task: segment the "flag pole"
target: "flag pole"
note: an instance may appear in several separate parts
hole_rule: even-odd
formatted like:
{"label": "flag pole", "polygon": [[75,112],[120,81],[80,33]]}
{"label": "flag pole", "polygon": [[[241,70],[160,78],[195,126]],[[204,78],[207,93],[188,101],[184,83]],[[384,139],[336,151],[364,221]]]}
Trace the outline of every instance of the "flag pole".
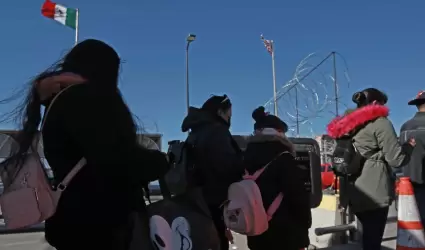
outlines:
{"label": "flag pole", "polygon": [[274,104],[274,115],[277,116],[278,116],[277,99],[276,81],[275,68],[275,56],[274,41],[272,40],[270,41],[272,50],[271,52],[272,60],[272,64],[273,80]]}
{"label": "flag pole", "polygon": [[75,45],[77,45],[79,38],[79,10],[77,7],[76,12],[76,20],[75,35]]}

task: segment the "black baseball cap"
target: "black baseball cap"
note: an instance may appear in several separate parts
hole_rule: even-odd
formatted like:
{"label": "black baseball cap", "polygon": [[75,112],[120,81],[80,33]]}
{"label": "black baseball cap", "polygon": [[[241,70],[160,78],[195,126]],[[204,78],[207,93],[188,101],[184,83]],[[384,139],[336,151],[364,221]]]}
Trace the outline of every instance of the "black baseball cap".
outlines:
{"label": "black baseball cap", "polygon": [[415,98],[415,99],[412,100],[408,102],[408,105],[416,105],[414,106],[425,104],[425,91],[421,91],[423,90],[419,91]]}

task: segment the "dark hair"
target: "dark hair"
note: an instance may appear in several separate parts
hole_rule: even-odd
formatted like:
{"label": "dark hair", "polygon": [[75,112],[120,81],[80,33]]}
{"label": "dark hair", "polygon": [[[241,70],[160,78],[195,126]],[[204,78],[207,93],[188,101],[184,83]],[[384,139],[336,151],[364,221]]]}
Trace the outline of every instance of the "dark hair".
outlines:
{"label": "dark hair", "polygon": [[352,97],[352,101],[356,104],[357,104],[357,107],[361,107],[372,104],[372,103],[376,102],[381,105],[385,105],[387,103],[388,99],[387,95],[381,91],[375,88],[367,88],[362,91],[354,93]]}
{"label": "dark hair", "polygon": [[[134,131],[135,141],[137,136],[137,127],[133,117],[118,88],[118,77],[120,64],[118,56],[113,48],[100,41],[90,39],[82,42],[73,48],[65,57],[54,64],[48,69],[32,79],[26,87],[27,91],[26,96],[20,104],[10,112],[4,115],[2,121],[14,121],[19,123],[20,127],[18,132],[15,138],[19,147],[12,149],[11,155],[0,165],[5,166],[11,166],[8,164],[13,163],[14,169],[19,170],[25,160],[29,150],[33,151],[37,151],[39,127],[42,119],[41,110],[42,103],[36,86],[38,82],[47,77],[62,71],[65,71],[80,74],[88,80],[88,84],[92,84],[96,85],[104,91],[110,92],[112,96],[116,96],[121,101],[133,123],[130,129]],[[22,90],[11,97],[0,101],[0,104],[8,103],[16,99],[22,95]]]}
{"label": "dark hair", "polygon": [[[27,153],[30,149],[36,152],[39,138],[37,136],[40,123],[42,119],[41,110],[41,106],[42,104],[35,84],[44,79],[60,69],[60,61],[58,61],[43,72],[36,76],[25,85],[22,89],[17,91],[9,97],[0,101],[0,104],[4,104],[12,102],[18,99],[22,96],[25,96],[17,106],[9,112],[2,115],[0,122],[13,122],[19,124],[19,129],[15,135],[13,136],[16,142],[16,147],[11,147],[11,156],[1,163],[1,167],[9,165],[12,161],[16,166],[21,166],[25,158]],[[3,169],[7,171],[11,169]]]}
{"label": "dark hair", "polygon": [[89,80],[93,84],[101,84],[102,89],[106,89],[114,91],[117,89],[120,64],[120,59],[116,51],[109,45],[101,41],[93,39],[89,39],[80,43],[71,50],[64,58],[62,66],[62,70],[66,72],[70,72],[78,74]]}
{"label": "dark hair", "polygon": [[201,109],[212,113],[215,114],[220,110],[225,111],[229,110],[231,108],[232,104],[230,100],[227,95],[219,96],[213,95],[204,103]]}

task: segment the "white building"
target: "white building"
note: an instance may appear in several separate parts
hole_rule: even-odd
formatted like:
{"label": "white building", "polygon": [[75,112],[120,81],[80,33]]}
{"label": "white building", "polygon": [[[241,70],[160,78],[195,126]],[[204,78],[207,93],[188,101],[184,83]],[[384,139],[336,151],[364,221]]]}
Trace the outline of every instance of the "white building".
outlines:
{"label": "white building", "polygon": [[330,137],[327,135],[322,135],[320,136],[316,136],[315,140],[318,142],[320,149],[320,154],[321,162],[322,164],[331,162],[331,158],[334,150],[335,145],[335,141]]}

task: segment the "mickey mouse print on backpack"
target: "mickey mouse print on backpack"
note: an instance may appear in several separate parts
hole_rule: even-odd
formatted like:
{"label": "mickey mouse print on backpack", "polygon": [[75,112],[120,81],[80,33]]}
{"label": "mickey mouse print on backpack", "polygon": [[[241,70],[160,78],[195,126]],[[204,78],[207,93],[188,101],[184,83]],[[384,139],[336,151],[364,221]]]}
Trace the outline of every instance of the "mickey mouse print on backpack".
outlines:
{"label": "mickey mouse print on backpack", "polygon": [[155,215],[150,218],[150,236],[155,249],[160,250],[173,250],[177,249],[188,250],[193,250],[193,243],[191,237],[191,231],[190,224],[185,217],[177,217],[172,221],[171,225],[162,217],[158,215]]}
{"label": "mickey mouse print on backpack", "polygon": [[[165,199],[153,203],[148,206],[149,221],[150,239],[154,249],[159,250],[173,250],[177,249],[188,250],[206,249],[215,250],[220,250],[220,243],[216,229],[200,188],[192,188],[181,194],[171,197],[163,196]],[[162,179],[159,183],[161,190],[168,189],[164,186],[168,184]]]}

